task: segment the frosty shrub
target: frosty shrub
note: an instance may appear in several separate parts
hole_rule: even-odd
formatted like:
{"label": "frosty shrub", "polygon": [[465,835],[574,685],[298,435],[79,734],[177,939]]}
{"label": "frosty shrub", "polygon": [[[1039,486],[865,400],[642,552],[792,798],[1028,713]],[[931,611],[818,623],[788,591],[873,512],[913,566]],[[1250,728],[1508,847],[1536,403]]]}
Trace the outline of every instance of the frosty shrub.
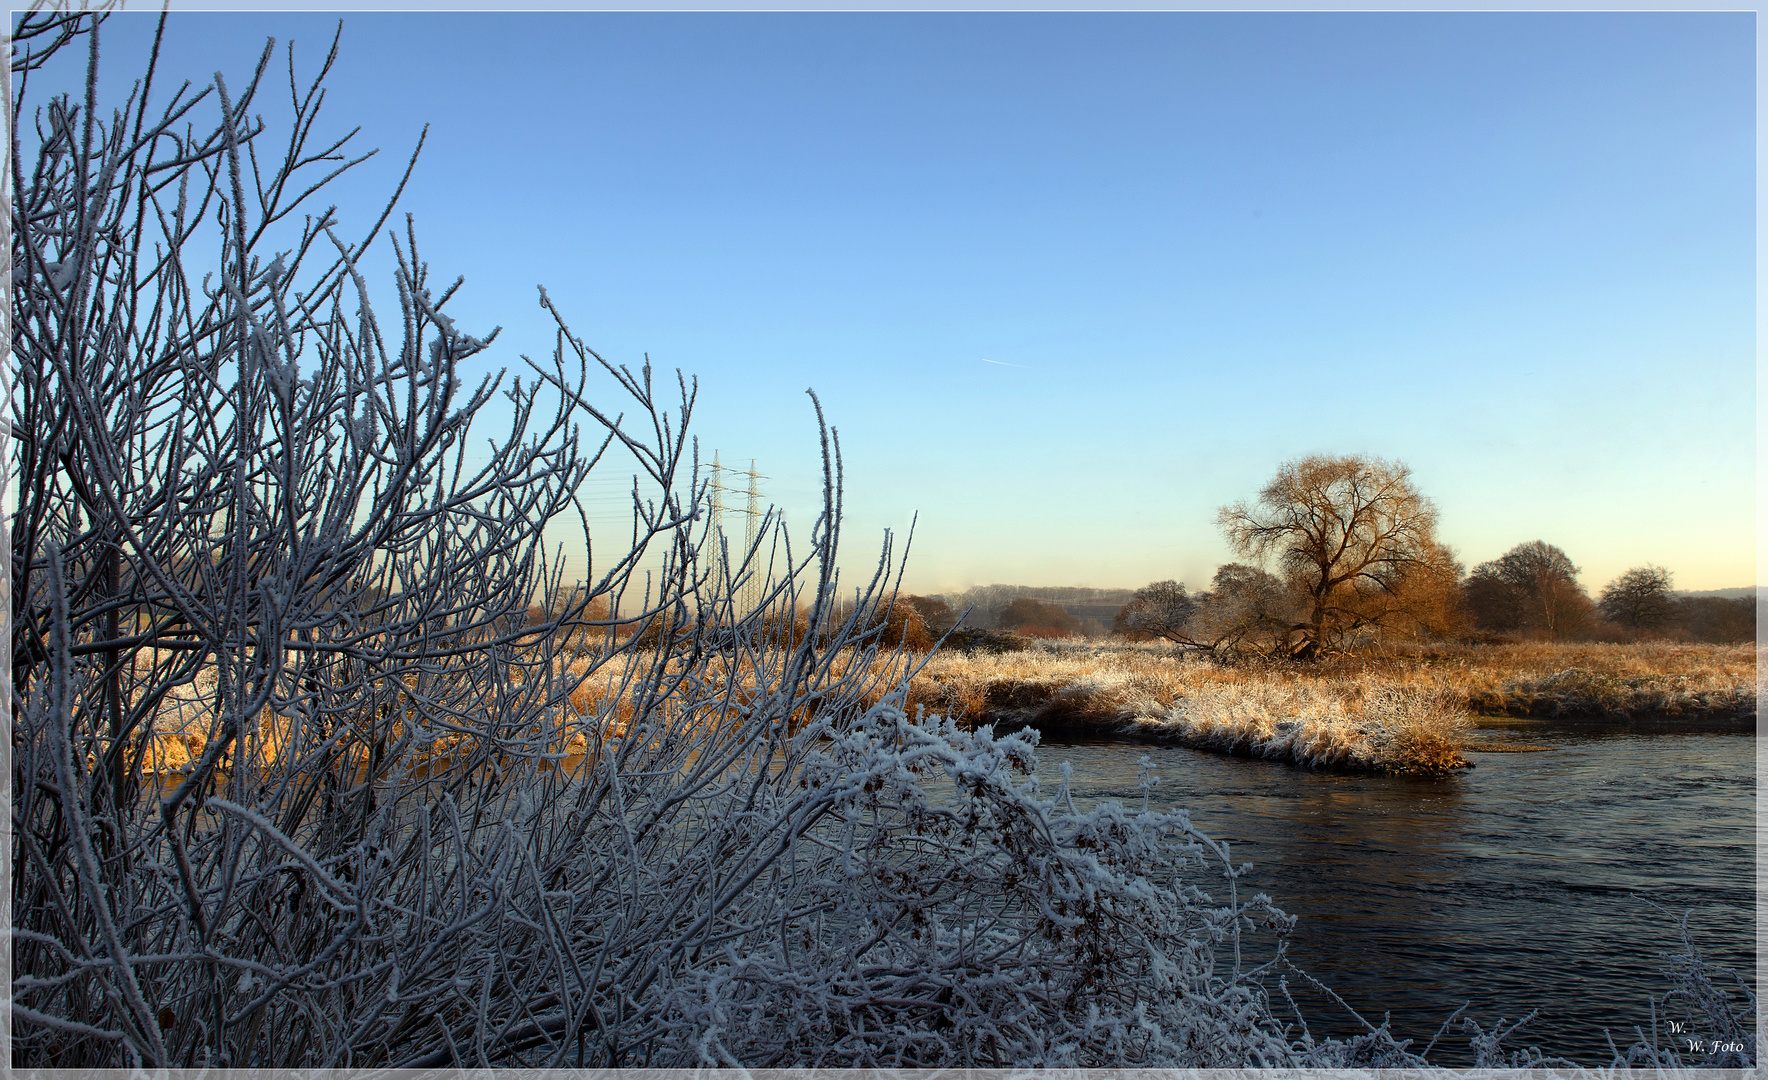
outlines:
{"label": "frosty shrub", "polygon": [[[1286,923],[1263,897],[1236,902],[1225,855],[1175,815],[1063,809],[1024,778],[1033,746],[908,716],[873,680],[891,596],[889,539],[875,577],[835,614],[841,500],[839,442],[825,429],[823,514],[798,546],[769,518],[753,551],[728,550],[707,528],[706,480],[687,435],[694,387],[608,364],[559,324],[551,362],[466,385],[460,365],[492,343],[455,327],[408,228],[387,238],[388,211],[356,235],[312,197],[362,158],[316,134],[323,75],[303,84],[288,60],[292,129],[272,135],[252,111],[270,83],[272,47],[245,81],[167,91],[148,74],[114,110],[95,99],[101,18],[37,13],[15,22],[12,262],[19,501],[12,519],[13,1066],[245,1066],[1276,1063],[1342,1050],[1289,1040],[1237,953],[1243,930]],[[574,496],[587,473],[617,460],[634,472],[632,541],[568,584],[542,541],[546,528],[582,520]],[[360,266],[382,241],[396,262],[390,319],[377,312]],[[35,103],[30,77],[84,60],[86,93]],[[765,579],[761,607],[743,611],[733,600],[751,574]],[[496,395],[506,397],[509,430],[482,437]],[[174,768],[160,752],[171,738],[190,752]],[[1199,891],[1228,871],[1226,901]],[[662,624],[649,648],[630,629]]]}

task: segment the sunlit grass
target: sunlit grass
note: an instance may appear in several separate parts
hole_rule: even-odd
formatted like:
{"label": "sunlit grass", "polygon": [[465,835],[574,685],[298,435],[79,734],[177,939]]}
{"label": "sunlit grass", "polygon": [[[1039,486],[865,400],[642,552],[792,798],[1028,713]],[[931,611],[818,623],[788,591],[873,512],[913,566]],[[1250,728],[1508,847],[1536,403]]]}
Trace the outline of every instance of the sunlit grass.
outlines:
{"label": "sunlit grass", "polygon": [[1440,773],[1459,766],[1470,713],[1497,713],[1542,717],[1742,717],[1754,713],[1756,667],[1753,647],[1673,644],[1535,644],[1413,647],[1301,664],[1230,663],[1177,654],[1160,645],[1045,645],[1007,654],[935,654],[912,682],[908,704],[970,722],[1010,719],[1098,734],[1149,737],[1320,767],[1399,773]]}
{"label": "sunlit grass", "polygon": [[[1754,713],[1757,653],[1753,647],[1674,644],[1530,644],[1411,647],[1302,664],[1229,663],[1175,654],[1163,645],[1044,643],[1022,651],[999,654],[887,654],[865,661],[849,653],[836,662],[838,671],[865,662],[868,704],[895,690],[904,671],[921,662],[908,687],[904,708],[975,724],[1000,719],[1032,722],[1048,731],[1167,740],[1219,751],[1295,762],[1310,767],[1405,774],[1438,774],[1460,767],[1471,713],[1542,717],[1744,717]],[[543,751],[572,772],[605,740],[623,735],[659,657],[642,649],[596,665],[584,656],[559,662],[557,675],[578,680]],[[161,707],[141,771],[162,774],[184,772],[201,753],[213,718],[214,674],[205,670]],[[698,676],[708,690],[740,705],[755,692],[756,678],[740,658],[713,658]],[[254,751],[270,756],[290,738],[288,720],[265,711]],[[433,742],[413,751],[415,765],[451,754],[453,740],[442,730]]]}

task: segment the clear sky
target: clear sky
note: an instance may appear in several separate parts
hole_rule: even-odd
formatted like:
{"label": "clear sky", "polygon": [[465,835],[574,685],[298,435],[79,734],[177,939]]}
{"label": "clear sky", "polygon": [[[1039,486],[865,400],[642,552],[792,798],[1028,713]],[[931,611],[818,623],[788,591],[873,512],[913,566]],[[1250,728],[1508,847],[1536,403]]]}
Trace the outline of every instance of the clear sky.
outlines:
{"label": "clear sky", "polygon": [[[552,348],[534,286],[544,283],[581,337],[612,360],[698,375],[700,444],[766,473],[765,492],[808,528],[820,469],[806,387],[816,388],[846,451],[848,565],[866,567],[881,531],[919,519],[905,584],[920,593],[990,582],[1131,587],[1172,576],[1199,588],[1230,554],[1212,522],[1218,505],[1255,494],[1284,460],[1309,453],[1367,453],[1404,460],[1441,510],[1442,534],[1469,566],[1534,538],[1565,548],[1591,592],[1631,565],[1661,563],[1686,590],[1755,582],[1755,30],[1753,14],[473,14],[351,13],[326,108],[336,131],[358,124],[379,157],[338,197],[347,220],[363,221],[428,121],[431,134],[406,199],[436,276],[468,278],[451,310],[471,333],[504,325],[493,365]],[[338,20],[332,15],[187,13],[170,19],[167,69],[203,81],[217,68],[242,82],[267,35],[295,41],[297,69],[313,72]],[[153,18],[129,13],[106,26],[105,58],[111,77],[134,76]],[[605,506],[620,482],[590,487]]]}

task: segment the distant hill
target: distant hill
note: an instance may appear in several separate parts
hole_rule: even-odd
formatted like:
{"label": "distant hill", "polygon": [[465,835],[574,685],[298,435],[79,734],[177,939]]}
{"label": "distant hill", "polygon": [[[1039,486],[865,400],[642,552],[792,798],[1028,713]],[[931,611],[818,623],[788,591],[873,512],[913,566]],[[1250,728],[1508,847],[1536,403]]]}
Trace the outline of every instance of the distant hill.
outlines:
{"label": "distant hill", "polygon": [[1698,591],[1673,590],[1672,595],[1678,597],[1696,598],[1709,597],[1728,598],[1756,598],[1759,591],[1758,587],[1739,587],[1723,589]]}

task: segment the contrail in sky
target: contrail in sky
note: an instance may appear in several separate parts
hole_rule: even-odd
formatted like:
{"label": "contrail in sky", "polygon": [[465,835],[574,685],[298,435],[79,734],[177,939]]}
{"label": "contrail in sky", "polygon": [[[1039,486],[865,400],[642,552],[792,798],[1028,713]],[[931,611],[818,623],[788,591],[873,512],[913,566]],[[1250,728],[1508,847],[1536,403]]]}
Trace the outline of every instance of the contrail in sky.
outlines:
{"label": "contrail in sky", "polygon": [[1004,366],[1009,366],[1018,368],[1027,369],[1025,365],[1021,365],[981,358],[982,362]]}

